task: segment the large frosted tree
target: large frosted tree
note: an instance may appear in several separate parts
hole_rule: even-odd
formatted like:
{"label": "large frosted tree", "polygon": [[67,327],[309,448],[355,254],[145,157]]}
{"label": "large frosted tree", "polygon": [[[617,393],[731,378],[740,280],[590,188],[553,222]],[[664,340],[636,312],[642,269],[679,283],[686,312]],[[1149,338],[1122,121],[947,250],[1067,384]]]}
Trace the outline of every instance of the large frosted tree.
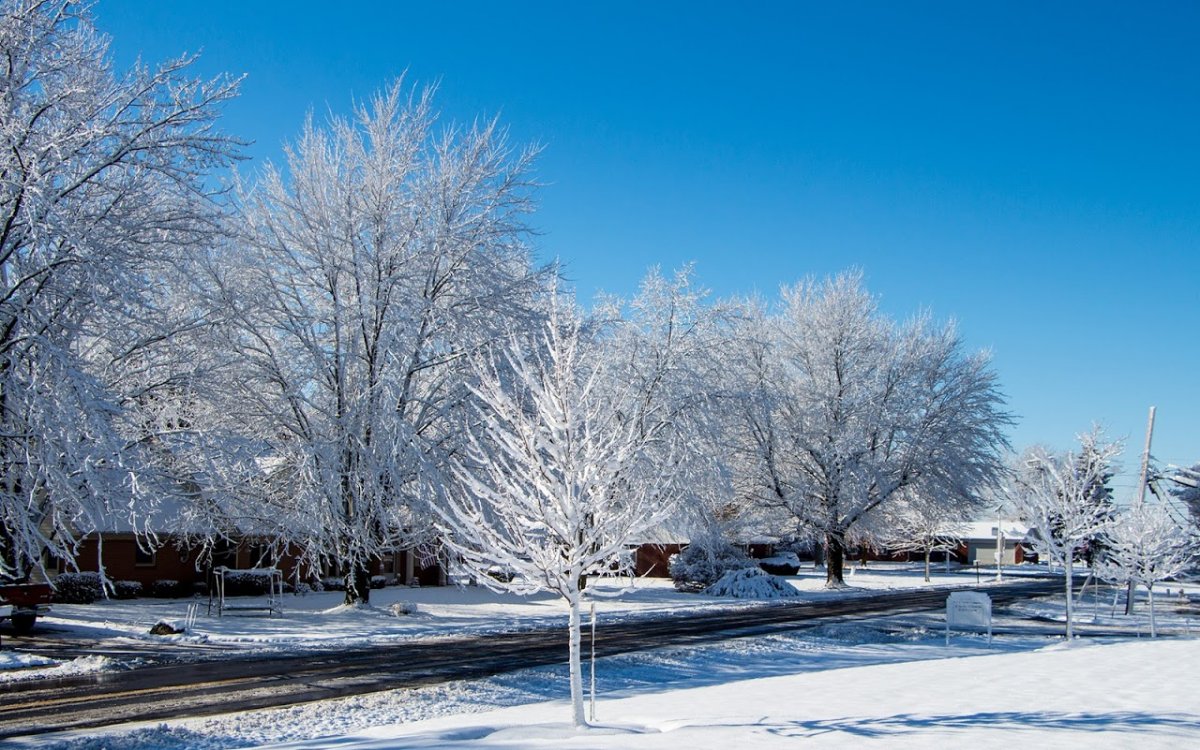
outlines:
{"label": "large frosted tree", "polygon": [[778,309],[772,313],[757,305],[747,305],[745,320],[731,342],[738,379],[743,383],[742,406],[730,432],[742,477],[741,486],[756,502],[786,512],[824,540],[828,586],[844,586],[843,567],[847,544],[871,539],[871,520],[909,491],[952,506],[970,502],[1001,473],[1000,452],[1007,446],[1003,430],[1010,422],[986,353],[967,353],[953,326],[936,326],[924,315],[901,325],[879,314],[875,299],[863,289],[859,273],[849,273],[784,289]]}
{"label": "large frosted tree", "polygon": [[223,394],[217,414],[235,414],[238,424],[226,426],[258,444],[267,476],[246,485],[260,487],[265,512],[257,524],[296,544],[312,565],[335,566],[345,577],[348,604],[369,599],[368,568],[382,553],[427,539],[426,500],[435,493],[430,484],[462,441],[467,355],[533,320],[543,274],[531,268],[523,216],[531,209],[528,176],[532,151],[514,151],[494,124],[438,130],[429,90],[410,93],[399,80],[344,119],[335,117],[323,128],[309,122],[298,142],[287,150],[285,169],[269,168],[257,184],[241,193],[243,231],[211,264],[214,291],[229,313],[222,346],[235,354],[213,395]]}
{"label": "large frosted tree", "polygon": [[476,383],[472,388],[479,409],[478,428],[467,449],[456,455],[454,493],[439,507],[440,523],[448,543],[470,567],[482,573],[497,564],[517,573],[512,581],[490,584],[518,591],[549,590],[559,595],[568,606],[570,681],[573,722],[578,726],[585,725],[580,656],[580,609],[584,578],[619,565],[628,546],[668,517],[681,490],[685,462],[677,435],[677,410],[656,384],[633,373],[595,328],[587,325],[563,302],[557,302],[542,332],[534,337],[512,337],[506,345],[477,360]]}
{"label": "large frosted tree", "polygon": [[117,71],[111,65],[107,40],[94,29],[87,6],[61,0],[11,0],[0,8],[0,295],[0,574],[23,576],[39,565],[44,550],[70,561],[77,540],[115,516],[140,528],[156,495],[144,490],[145,442],[153,437],[136,412],[178,380],[169,352],[175,335],[202,325],[187,308],[173,306],[164,289],[186,274],[187,264],[221,232],[221,215],[210,191],[210,171],[227,165],[237,145],[216,130],[218,108],[235,94],[236,84],[224,79],[206,82],[191,77],[186,56],[157,67]]}

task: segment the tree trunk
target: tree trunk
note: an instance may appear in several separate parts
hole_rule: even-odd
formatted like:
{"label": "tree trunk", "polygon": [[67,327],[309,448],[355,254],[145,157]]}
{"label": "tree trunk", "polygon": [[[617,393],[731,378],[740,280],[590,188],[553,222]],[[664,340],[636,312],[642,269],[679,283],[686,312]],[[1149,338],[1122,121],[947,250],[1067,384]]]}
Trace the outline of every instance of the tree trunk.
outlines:
{"label": "tree trunk", "polygon": [[1151,638],[1156,638],[1156,624],[1154,602],[1153,585],[1152,583],[1147,585],[1148,595],[1148,602],[1150,621],[1150,632]]}
{"label": "tree trunk", "polygon": [[578,728],[587,726],[584,702],[582,678],[581,653],[580,594],[578,590],[569,591],[568,599],[569,609],[569,674],[573,725]]}
{"label": "tree trunk", "polygon": [[370,593],[370,581],[371,573],[368,564],[364,562],[356,563],[351,563],[345,577],[346,588],[344,601],[345,605],[364,605],[369,603]]}
{"label": "tree trunk", "polygon": [[924,556],[924,578],[925,582],[930,582],[931,578],[930,572],[931,560],[931,548],[926,548]]}
{"label": "tree trunk", "polygon": [[826,534],[826,588],[840,588],[845,587],[844,574],[845,546],[842,538],[839,534],[830,533]]}
{"label": "tree trunk", "polygon": [[1065,563],[1066,610],[1066,637],[1069,642],[1073,637],[1073,627],[1072,623],[1073,611],[1073,555],[1068,551]]}

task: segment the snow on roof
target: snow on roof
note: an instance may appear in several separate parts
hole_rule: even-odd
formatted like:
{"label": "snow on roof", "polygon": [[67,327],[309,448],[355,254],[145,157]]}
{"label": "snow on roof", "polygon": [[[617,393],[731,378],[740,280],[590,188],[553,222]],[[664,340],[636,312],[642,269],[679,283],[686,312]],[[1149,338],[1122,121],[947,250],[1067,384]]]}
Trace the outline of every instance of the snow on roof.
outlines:
{"label": "snow on roof", "polygon": [[1008,539],[1022,540],[1027,534],[1030,527],[1016,520],[1004,520],[990,519],[992,520],[975,521],[967,524],[961,536],[963,540],[984,539],[995,539],[998,534],[998,528],[1003,531],[1003,535]]}

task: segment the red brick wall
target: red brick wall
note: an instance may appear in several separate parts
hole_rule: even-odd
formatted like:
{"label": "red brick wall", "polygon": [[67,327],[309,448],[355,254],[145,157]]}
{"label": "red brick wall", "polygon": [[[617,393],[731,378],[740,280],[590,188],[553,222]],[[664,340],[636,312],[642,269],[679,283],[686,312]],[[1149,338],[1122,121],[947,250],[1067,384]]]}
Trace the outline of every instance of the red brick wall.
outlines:
{"label": "red brick wall", "polygon": [[152,565],[140,565],[136,563],[137,541],[130,535],[105,535],[102,540],[91,538],[84,540],[76,560],[79,570],[96,572],[100,569],[99,561],[102,554],[106,576],[112,580],[140,581],[147,590],[156,580],[175,580],[186,585],[203,580],[203,574],[196,570],[196,551],[183,552],[170,543],[166,544],[156,551]]}
{"label": "red brick wall", "polygon": [[676,544],[643,544],[637,548],[635,555],[635,575],[640,576],[662,578],[669,577],[668,565],[670,556],[681,552],[684,545]]}

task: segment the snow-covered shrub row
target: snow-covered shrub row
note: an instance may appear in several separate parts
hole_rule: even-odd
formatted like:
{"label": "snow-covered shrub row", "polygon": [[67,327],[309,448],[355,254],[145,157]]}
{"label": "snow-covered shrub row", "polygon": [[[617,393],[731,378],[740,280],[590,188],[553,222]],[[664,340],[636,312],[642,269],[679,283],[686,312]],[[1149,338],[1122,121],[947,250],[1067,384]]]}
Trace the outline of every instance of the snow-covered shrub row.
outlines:
{"label": "snow-covered shrub row", "polygon": [[345,591],[345,581],[342,577],[331,576],[321,578],[319,582],[319,590],[326,591]]}
{"label": "snow-covered shrub row", "polygon": [[257,596],[269,594],[271,581],[271,572],[267,570],[227,570],[224,574],[225,596]]}
{"label": "snow-covered shrub row", "polygon": [[179,581],[172,579],[161,579],[153,582],[150,589],[150,596],[157,598],[176,598],[191,593]]}
{"label": "snow-covered shrub row", "polygon": [[676,588],[681,591],[698,592],[718,581],[725,572],[755,567],[755,563],[738,548],[728,543],[714,544],[691,544],[678,554],[671,556],[669,563],[669,572]]}
{"label": "snow-covered shrub row", "polygon": [[53,582],[54,590],[53,601],[57,603],[76,604],[89,604],[104,597],[103,583],[99,573],[93,572],[81,572],[79,573],[63,573],[57,576]]}
{"label": "snow-covered shrub row", "polygon": [[718,581],[704,589],[702,593],[709,596],[751,599],[778,599],[798,596],[800,592],[786,581],[757,567],[751,567],[725,572]]}
{"label": "snow-covered shrub row", "polygon": [[138,581],[120,580],[113,583],[113,598],[122,600],[133,599],[142,595],[143,591],[143,587],[142,583]]}

